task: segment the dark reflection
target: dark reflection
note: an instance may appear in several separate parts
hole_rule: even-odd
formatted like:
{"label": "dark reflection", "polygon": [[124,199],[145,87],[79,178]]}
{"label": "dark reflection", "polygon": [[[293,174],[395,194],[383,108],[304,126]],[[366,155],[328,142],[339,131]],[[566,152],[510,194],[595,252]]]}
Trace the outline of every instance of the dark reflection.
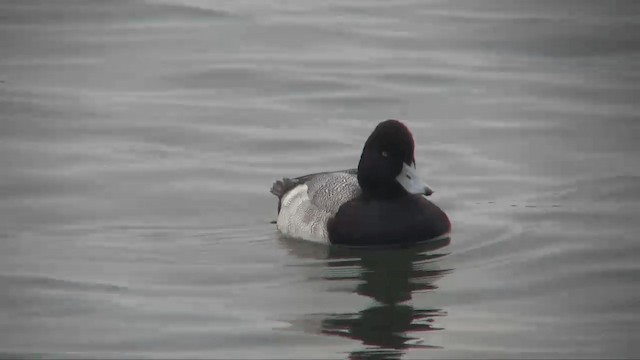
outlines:
{"label": "dark reflection", "polygon": [[449,244],[450,238],[435,240],[412,248],[396,249],[356,249],[323,245],[310,242],[283,238],[282,242],[290,252],[299,257],[324,260],[323,278],[329,281],[358,281],[351,292],[374,299],[374,304],[358,312],[344,313],[308,314],[309,318],[320,318],[320,328],[312,330],[328,335],[344,337],[360,341],[365,347],[349,354],[351,359],[395,359],[401,357],[406,348],[431,348],[436,347],[424,343],[418,334],[443,329],[434,325],[435,318],[446,315],[442,309],[434,308],[415,308],[410,302],[415,291],[427,291],[436,289],[435,281],[451,270],[440,269],[438,259],[446,255],[441,249]]}

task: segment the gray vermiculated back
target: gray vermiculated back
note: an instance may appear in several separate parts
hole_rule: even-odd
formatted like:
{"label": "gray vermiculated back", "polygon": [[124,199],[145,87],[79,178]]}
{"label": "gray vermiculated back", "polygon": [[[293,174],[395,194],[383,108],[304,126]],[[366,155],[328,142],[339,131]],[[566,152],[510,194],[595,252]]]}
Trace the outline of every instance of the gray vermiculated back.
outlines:
{"label": "gray vermiculated back", "polygon": [[319,208],[330,213],[335,214],[341,205],[359,195],[361,192],[356,176],[350,173],[344,172],[337,172],[333,173],[325,173],[314,176],[304,183],[308,186],[308,193],[312,203]]}

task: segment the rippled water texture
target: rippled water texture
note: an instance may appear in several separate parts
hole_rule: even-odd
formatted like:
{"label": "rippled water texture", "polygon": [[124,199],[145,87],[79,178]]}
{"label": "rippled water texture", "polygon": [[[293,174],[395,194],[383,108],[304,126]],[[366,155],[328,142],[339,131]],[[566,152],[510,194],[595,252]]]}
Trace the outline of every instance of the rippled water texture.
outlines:
{"label": "rippled water texture", "polygon": [[[21,357],[284,358],[567,358],[638,357],[640,353],[640,246],[638,242],[640,203],[640,4],[635,1],[386,1],[368,0],[314,1],[0,0],[0,355]],[[449,214],[454,227],[450,240],[423,248],[388,251],[348,251],[280,237],[275,229],[276,199],[267,191],[276,178],[355,166],[364,141],[377,122],[391,117],[405,121],[415,134],[418,172],[436,190],[432,199]]]}

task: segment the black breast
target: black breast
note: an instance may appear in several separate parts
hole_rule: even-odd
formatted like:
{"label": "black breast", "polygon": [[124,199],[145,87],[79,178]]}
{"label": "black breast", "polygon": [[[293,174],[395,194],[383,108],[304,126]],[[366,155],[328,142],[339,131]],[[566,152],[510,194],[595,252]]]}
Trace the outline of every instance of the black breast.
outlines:
{"label": "black breast", "polygon": [[437,206],[421,195],[407,195],[402,197],[388,200],[357,198],[342,205],[333,219],[329,220],[328,227],[329,236],[331,243],[352,246],[400,245],[406,245],[434,238],[448,233],[451,229],[450,221],[445,213]]}

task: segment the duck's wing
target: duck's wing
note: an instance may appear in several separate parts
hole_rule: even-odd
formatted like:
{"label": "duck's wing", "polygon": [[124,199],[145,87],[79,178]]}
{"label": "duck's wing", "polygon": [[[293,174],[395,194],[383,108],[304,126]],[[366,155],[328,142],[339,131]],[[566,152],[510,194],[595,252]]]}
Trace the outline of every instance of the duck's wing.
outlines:
{"label": "duck's wing", "polygon": [[325,178],[323,175],[337,174],[344,173],[344,174],[357,175],[357,169],[353,168],[355,169],[350,169],[334,171],[322,172],[311,174],[306,175],[294,178],[284,178],[281,180],[276,180],[272,185],[270,192],[276,196],[280,199],[289,191],[298,185],[304,184],[310,180],[314,179],[317,181]]}
{"label": "duck's wing", "polygon": [[301,183],[307,182],[309,180],[316,178],[320,178],[324,175],[346,174],[350,175],[357,176],[357,168],[352,168],[354,169],[339,170],[335,171],[321,172],[302,176],[293,179],[299,181]]}
{"label": "duck's wing", "polygon": [[361,191],[357,181],[357,168],[337,171],[325,172],[311,174],[295,178],[284,178],[275,182],[271,189],[271,193],[278,197],[278,212],[280,212],[284,196],[290,191],[298,186],[305,186],[304,190],[312,205],[318,209],[329,213],[334,214],[343,203],[359,195]]}
{"label": "duck's wing", "polygon": [[307,186],[307,191],[311,204],[320,209],[332,215],[336,213],[341,205],[359,195],[361,190],[357,180],[357,176],[354,173],[341,171],[342,172],[334,172],[318,174],[310,178],[303,184]]}

